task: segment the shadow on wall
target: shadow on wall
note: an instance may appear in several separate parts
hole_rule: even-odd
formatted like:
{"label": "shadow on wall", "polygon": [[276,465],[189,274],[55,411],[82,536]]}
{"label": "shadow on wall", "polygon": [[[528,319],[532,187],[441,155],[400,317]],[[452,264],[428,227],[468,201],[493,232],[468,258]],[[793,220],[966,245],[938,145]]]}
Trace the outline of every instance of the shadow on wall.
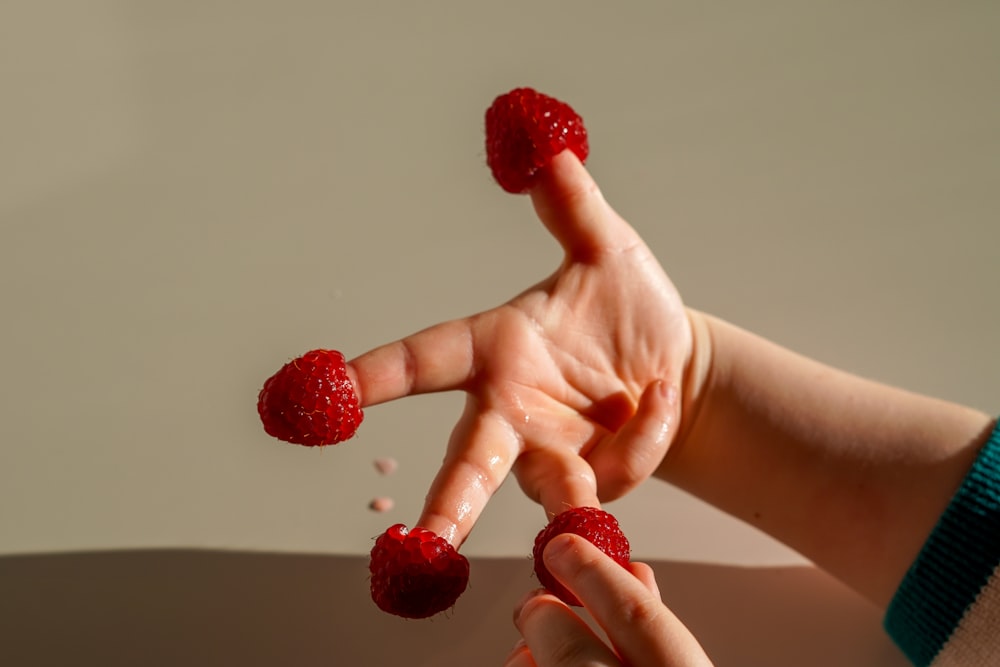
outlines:
{"label": "shadow on wall", "polygon": [[[15,667],[35,665],[256,666],[403,665],[416,667],[500,664],[517,637],[511,622],[511,610],[522,594],[537,585],[528,563],[521,559],[472,559],[471,586],[452,612],[425,621],[409,621],[382,614],[368,598],[367,557],[294,555],[196,550],[156,550],[58,554],[0,557],[0,664]],[[830,578],[810,567],[746,568],[679,562],[653,562],[664,597],[701,640],[718,667],[828,667],[903,666],[907,663],[880,630],[878,611]]]}

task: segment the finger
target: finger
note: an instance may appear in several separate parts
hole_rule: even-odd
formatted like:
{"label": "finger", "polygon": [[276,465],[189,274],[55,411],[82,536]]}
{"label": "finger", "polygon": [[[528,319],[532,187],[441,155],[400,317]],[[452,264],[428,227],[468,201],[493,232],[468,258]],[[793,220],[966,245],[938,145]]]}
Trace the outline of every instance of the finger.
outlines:
{"label": "finger", "polygon": [[540,172],[536,184],[531,191],[532,202],[538,216],[572,259],[583,260],[603,251],[628,248],[640,241],[637,233],[607,203],[593,178],[572,151],[566,150],[555,156],[549,166]]}
{"label": "finger", "polygon": [[622,664],[615,654],[574,611],[552,594],[543,594],[532,597],[524,602],[516,616],[515,623],[522,635],[534,661],[540,667],[574,667],[578,665],[615,666]]}
{"label": "finger", "polygon": [[509,473],[520,448],[519,437],[508,421],[495,411],[483,411],[475,397],[467,396],[464,413],[452,433],[445,458],[427,496],[418,525],[433,531],[457,548],[464,542],[488,502]]}
{"label": "finger", "polygon": [[376,348],[350,361],[348,367],[352,371],[356,389],[363,408],[410,395],[458,389],[472,376],[474,359],[470,319],[461,319],[435,325],[397,341]]}
{"label": "finger", "polygon": [[600,507],[597,492],[595,473],[587,462],[569,448],[555,447],[537,447],[524,452],[514,462],[513,471],[521,488],[528,497],[541,504],[550,518],[570,508],[587,506]]}
{"label": "finger", "polygon": [[657,599],[661,599],[661,595],[655,577],[655,575],[651,567],[645,563],[633,561],[629,563],[627,568]]}
{"label": "finger", "polygon": [[602,502],[609,502],[622,496],[650,476],[661,462],[666,452],[679,419],[679,393],[675,385],[662,381],[656,381],[647,386],[641,397],[635,413],[616,433],[606,436],[587,453],[586,458],[596,475],[598,495]]}
{"label": "finger", "polygon": [[522,637],[514,646],[503,663],[503,667],[538,667],[531,654],[530,650]]}
{"label": "finger", "polygon": [[701,666],[710,664],[702,648],[687,629],[640,580],[585,539],[572,534],[563,534],[553,538],[546,547],[543,557],[550,572],[577,596],[607,634],[615,649],[625,663],[636,667],[659,665]]}

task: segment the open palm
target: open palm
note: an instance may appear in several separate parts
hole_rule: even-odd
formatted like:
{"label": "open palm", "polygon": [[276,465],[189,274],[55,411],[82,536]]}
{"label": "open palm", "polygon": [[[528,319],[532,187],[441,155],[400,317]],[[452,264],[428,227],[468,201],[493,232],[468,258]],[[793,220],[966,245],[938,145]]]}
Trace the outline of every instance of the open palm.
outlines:
{"label": "open palm", "polygon": [[577,158],[567,151],[558,156],[531,193],[537,214],[567,252],[562,265],[548,278],[493,310],[434,326],[355,358],[350,365],[363,405],[372,405],[412,394],[453,390],[467,392],[466,407],[450,439],[447,455],[429,493],[419,524],[446,537],[457,546],[463,541],[493,493],[512,470],[524,491],[552,514],[570,506],[594,505],[620,496],[650,475],[661,461],[673,437],[680,412],[680,384],[692,347],[690,327],[682,301],[654,256],[632,228],[611,209]]}

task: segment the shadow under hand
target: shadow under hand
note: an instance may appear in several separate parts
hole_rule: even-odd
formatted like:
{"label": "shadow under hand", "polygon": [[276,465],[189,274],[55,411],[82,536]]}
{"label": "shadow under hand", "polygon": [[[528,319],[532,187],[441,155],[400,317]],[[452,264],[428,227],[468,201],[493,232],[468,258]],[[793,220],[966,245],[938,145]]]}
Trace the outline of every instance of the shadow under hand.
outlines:
{"label": "shadow under hand", "polygon": [[[470,587],[453,611],[425,621],[403,620],[380,612],[369,599],[367,556],[323,556],[194,550],[153,550],[55,554],[0,557],[0,663],[12,667],[54,665],[253,666],[376,665],[406,664],[420,667],[500,663],[517,637],[511,621],[512,608],[523,593],[537,585],[527,559],[472,559]],[[747,568],[677,562],[652,562],[666,601],[702,642],[718,667],[889,666],[908,664],[880,631],[878,611],[825,575],[809,567]]]}

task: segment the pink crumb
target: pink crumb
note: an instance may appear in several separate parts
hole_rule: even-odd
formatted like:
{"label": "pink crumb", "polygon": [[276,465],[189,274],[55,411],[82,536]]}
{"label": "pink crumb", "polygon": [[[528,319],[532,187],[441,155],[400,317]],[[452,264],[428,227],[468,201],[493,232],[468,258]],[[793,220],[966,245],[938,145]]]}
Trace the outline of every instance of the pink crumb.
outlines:
{"label": "pink crumb", "polygon": [[379,473],[383,475],[389,475],[396,471],[398,467],[398,463],[394,458],[388,457],[382,457],[374,460],[374,466]]}
{"label": "pink crumb", "polygon": [[372,510],[376,512],[383,513],[391,510],[394,506],[394,499],[387,497],[376,497],[370,502],[369,507]]}

